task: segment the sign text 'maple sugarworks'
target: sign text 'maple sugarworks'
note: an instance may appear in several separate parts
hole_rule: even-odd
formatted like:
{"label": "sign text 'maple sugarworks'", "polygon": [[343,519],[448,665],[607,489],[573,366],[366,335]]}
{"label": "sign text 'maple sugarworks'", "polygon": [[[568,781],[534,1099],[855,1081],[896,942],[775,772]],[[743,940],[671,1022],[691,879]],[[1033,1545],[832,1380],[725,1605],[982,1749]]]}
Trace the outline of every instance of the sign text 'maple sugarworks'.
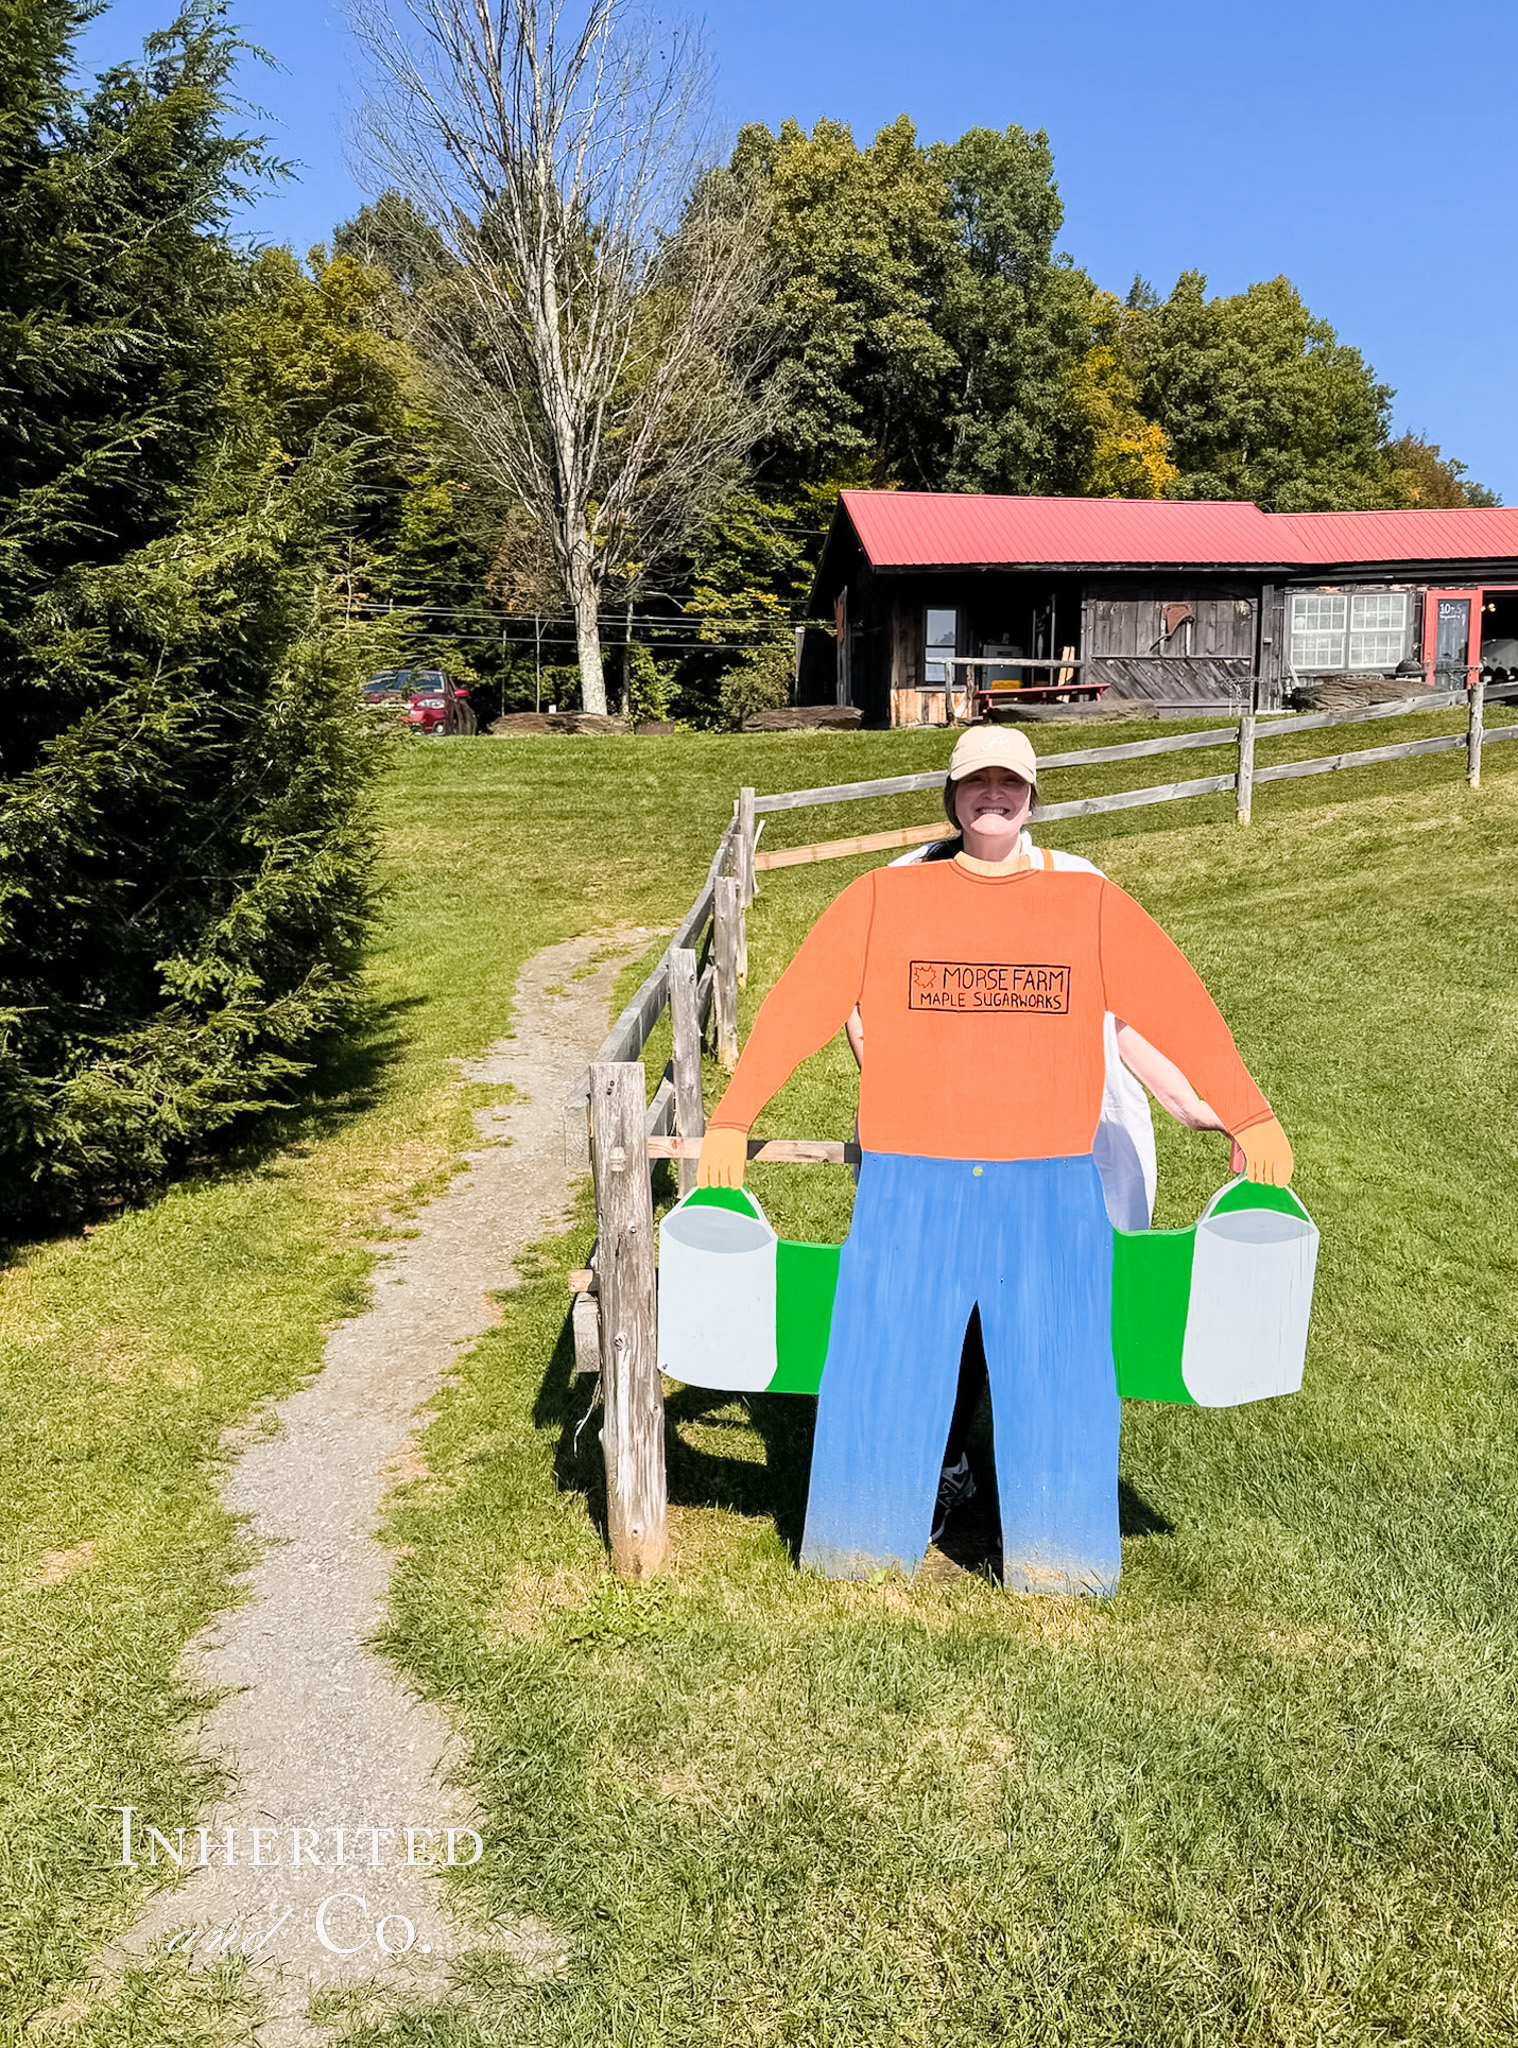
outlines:
{"label": "sign text 'maple sugarworks'", "polygon": [[998,1013],[1033,1013],[1066,1014],[1069,1009],[1071,969],[1068,965],[1013,963],[911,961],[908,1000],[911,1010],[975,1014]]}

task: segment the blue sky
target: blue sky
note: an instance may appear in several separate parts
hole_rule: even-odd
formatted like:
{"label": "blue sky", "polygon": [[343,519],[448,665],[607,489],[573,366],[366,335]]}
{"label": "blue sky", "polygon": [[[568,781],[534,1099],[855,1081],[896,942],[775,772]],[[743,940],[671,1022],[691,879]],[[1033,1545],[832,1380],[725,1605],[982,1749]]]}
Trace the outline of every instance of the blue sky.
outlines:
{"label": "blue sky", "polygon": [[[1137,271],[1165,292],[1183,268],[1201,268],[1218,291],[1284,272],[1396,390],[1396,425],[1425,433],[1511,502],[1517,502],[1518,165],[1511,111],[1518,64],[1518,7],[1513,0],[1268,0],[833,0],[718,0],[704,15],[725,122],[845,119],[862,139],[905,110],[926,138],[953,137],[972,125],[1046,127],[1067,212],[1062,244],[1099,282],[1122,292]],[[278,151],[299,163],[298,181],[258,203],[247,224],[262,237],[307,247],[362,201],[343,141],[357,91],[341,11],[312,0],[248,0],[236,17],[282,68],[249,68],[243,83]],[[171,13],[170,0],[119,0],[89,31],[83,54],[92,68],[128,54]]]}

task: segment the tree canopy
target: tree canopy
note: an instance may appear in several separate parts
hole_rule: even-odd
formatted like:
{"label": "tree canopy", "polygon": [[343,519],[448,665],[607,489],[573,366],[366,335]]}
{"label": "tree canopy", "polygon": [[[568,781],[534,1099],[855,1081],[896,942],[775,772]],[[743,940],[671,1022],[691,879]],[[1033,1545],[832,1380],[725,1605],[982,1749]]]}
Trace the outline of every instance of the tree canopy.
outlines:
{"label": "tree canopy", "polygon": [[[862,144],[837,120],[742,128],[728,165],[698,188],[698,205],[720,190],[741,193],[763,225],[767,281],[757,352],[761,431],[720,497],[707,488],[678,554],[619,593],[658,640],[687,642],[677,658],[676,708],[687,717],[717,718],[724,666],[788,642],[838,490],[849,485],[1011,493],[1249,499],[1277,510],[1490,502],[1490,495],[1420,436],[1390,437],[1391,389],[1283,277],[1212,296],[1201,272],[1185,272],[1164,299],[1140,282],[1121,300],[1058,249],[1064,216],[1047,135],[1009,125],[924,145],[906,114]],[[528,610],[562,640],[568,595],[540,518],[473,475],[467,503],[436,427],[418,434],[410,456],[413,498],[395,536],[429,534],[428,548],[385,586],[398,602],[430,587],[467,610],[469,588],[511,617]],[[335,246],[415,297],[451,258],[415,203],[389,192],[338,233]],[[502,704],[519,699],[503,652]],[[380,590],[383,550],[367,572]]]}

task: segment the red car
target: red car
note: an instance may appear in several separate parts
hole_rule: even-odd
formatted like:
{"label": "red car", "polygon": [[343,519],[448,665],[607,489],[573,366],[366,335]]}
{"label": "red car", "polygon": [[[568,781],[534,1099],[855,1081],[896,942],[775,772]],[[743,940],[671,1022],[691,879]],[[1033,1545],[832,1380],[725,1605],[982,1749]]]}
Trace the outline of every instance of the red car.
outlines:
{"label": "red car", "polygon": [[409,730],[424,735],[467,735],[477,732],[477,720],[469,704],[467,689],[453,684],[440,670],[391,670],[378,673],[363,687],[362,700],[366,707],[384,710],[402,716]]}

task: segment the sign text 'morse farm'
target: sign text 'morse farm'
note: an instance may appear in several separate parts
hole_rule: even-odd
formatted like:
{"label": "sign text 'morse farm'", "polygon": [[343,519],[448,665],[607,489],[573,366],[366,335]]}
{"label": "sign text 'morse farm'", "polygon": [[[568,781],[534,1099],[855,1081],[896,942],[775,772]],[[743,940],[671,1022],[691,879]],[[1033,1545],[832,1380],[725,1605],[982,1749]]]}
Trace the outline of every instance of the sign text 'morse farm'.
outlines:
{"label": "sign text 'morse farm'", "polygon": [[914,961],[910,963],[909,1007],[914,1010],[962,1013],[1033,1012],[1068,1014],[1071,970],[1068,965],[1013,963]]}

